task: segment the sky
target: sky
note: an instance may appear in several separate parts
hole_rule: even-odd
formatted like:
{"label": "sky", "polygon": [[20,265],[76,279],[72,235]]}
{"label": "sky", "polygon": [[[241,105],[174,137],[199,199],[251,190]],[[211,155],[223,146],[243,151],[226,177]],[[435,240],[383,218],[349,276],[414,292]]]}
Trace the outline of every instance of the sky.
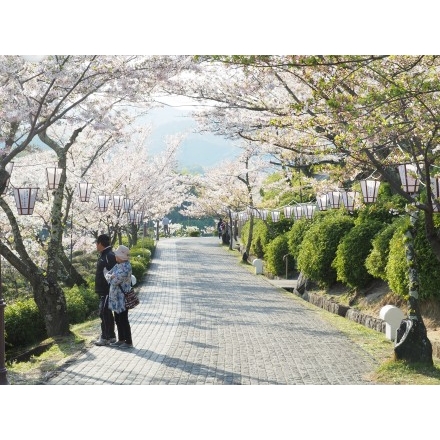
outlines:
{"label": "sky", "polygon": [[179,162],[179,168],[200,172],[204,169],[213,167],[222,161],[232,159],[240,153],[238,143],[217,135],[206,133],[201,134],[197,132],[197,122],[192,118],[190,109],[180,107],[164,106],[150,111],[146,121],[152,125],[152,133],[149,139],[149,150],[153,155],[165,147],[165,142],[166,136],[181,133],[185,133],[185,137],[182,143],[177,157]]}

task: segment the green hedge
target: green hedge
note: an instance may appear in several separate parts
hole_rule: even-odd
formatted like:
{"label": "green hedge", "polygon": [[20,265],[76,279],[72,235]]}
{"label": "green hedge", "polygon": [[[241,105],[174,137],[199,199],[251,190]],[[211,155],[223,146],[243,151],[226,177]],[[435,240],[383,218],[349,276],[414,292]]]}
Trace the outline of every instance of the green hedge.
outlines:
{"label": "green hedge", "polygon": [[365,265],[365,261],[369,254],[372,247],[372,240],[377,233],[385,227],[384,223],[375,220],[363,222],[354,226],[342,239],[338,245],[335,258],[332,263],[332,267],[336,269],[337,280],[353,288],[360,288],[365,287],[368,283],[372,281],[373,277],[367,270]]}
{"label": "green hedge", "polygon": [[5,343],[6,349],[28,345],[39,341],[47,337],[45,325],[43,318],[40,314],[35,302],[33,299],[28,299],[21,301],[17,301],[9,305],[5,309]]}
{"label": "green hedge", "polygon": [[286,264],[284,259],[283,261],[283,256],[289,254],[288,241],[287,234],[283,234],[278,236],[273,240],[266,246],[266,252],[264,258],[266,265],[266,270],[270,273],[274,275],[280,275],[285,274],[286,270]]}
{"label": "green hedge", "polygon": [[403,218],[398,218],[379,232],[372,240],[372,248],[365,262],[365,266],[368,272],[375,278],[379,278],[387,282],[386,267],[389,258],[390,242],[397,229],[402,226],[405,219]]}
{"label": "green hedge", "polygon": [[324,216],[312,224],[305,234],[302,242],[300,248],[297,261],[297,268],[309,279],[315,281],[318,285],[325,286],[330,286],[336,282],[336,271],[331,265],[336,255],[337,246],[343,237],[354,225],[354,219],[347,214],[337,211],[330,211],[328,215]]}

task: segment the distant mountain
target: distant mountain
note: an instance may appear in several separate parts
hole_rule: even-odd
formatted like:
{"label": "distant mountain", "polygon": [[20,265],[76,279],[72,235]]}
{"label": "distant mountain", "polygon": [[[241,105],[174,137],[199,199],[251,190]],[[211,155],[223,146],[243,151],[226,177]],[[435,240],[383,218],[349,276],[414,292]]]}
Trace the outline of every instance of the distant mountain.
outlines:
{"label": "distant mountain", "polygon": [[147,121],[151,122],[152,126],[151,146],[150,150],[153,155],[165,147],[165,140],[166,136],[180,133],[188,133],[182,144],[178,159],[181,167],[185,169],[201,169],[201,167],[208,168],[215,166],[219,162],[236,157],[241,151],[232,141],[213,134],[202,134],[195,132],[196,126],[196,122],[191,116],[189,111],[174,107],[166,107],[151,110],[147,117]]}

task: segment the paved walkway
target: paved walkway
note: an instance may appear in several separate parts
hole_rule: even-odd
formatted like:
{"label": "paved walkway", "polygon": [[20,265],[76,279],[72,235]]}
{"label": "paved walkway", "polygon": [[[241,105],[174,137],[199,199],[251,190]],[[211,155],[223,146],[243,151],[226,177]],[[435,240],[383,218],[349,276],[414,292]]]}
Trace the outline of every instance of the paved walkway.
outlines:
{"label": "paved walkway", "polygon": [[48,384],[229,384],[251,385],[256,384],[368,384],[364,377],[376,367],[375,362],[367,353],[311,310],[292,298],[281,289],[269,284],[264,277],[255,275],[239,263],[237,253],[229,252],[216,237],[203,238],[179,238],[161,239],[157,244],[155,256],[140,289],[141,304],[129,313],[133,336],[134,348],[125,351],[117,348],[92,346],[73,363],[62,368],[60,372],[50,379]]}

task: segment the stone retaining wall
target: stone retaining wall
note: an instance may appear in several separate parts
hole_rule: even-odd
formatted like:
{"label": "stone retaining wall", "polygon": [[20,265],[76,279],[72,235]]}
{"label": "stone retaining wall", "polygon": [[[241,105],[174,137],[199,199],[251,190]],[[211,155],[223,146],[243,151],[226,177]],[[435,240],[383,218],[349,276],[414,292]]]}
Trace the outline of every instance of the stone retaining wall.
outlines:
{"label": "stone retaining wall", "polygon": [[[366,327],[382,333],[386,333],[386,322],[379,318],[375,318],[363,313],[356,309],[343,305],[339,304],[333,300],[325,297],[322,295],[312,293],[305,290],[302,294],[294,289],[294,293],[303,299],[321,308],[330,312],[346,318],[362,325]],[[440,341],[431,341],[433,353],[433,356],[440,359]]]}
{"label": "stone retaining wall", "polygon": [[331,299],[325,298],[324,296],[305,291],[301,297],[305,300],[317,306],[330,312],[346,318],[372,329],[380,332],[385,333],[386,324],[385,321],[379,318],[375,318],[365,314],[358,310],[338,303]]}

